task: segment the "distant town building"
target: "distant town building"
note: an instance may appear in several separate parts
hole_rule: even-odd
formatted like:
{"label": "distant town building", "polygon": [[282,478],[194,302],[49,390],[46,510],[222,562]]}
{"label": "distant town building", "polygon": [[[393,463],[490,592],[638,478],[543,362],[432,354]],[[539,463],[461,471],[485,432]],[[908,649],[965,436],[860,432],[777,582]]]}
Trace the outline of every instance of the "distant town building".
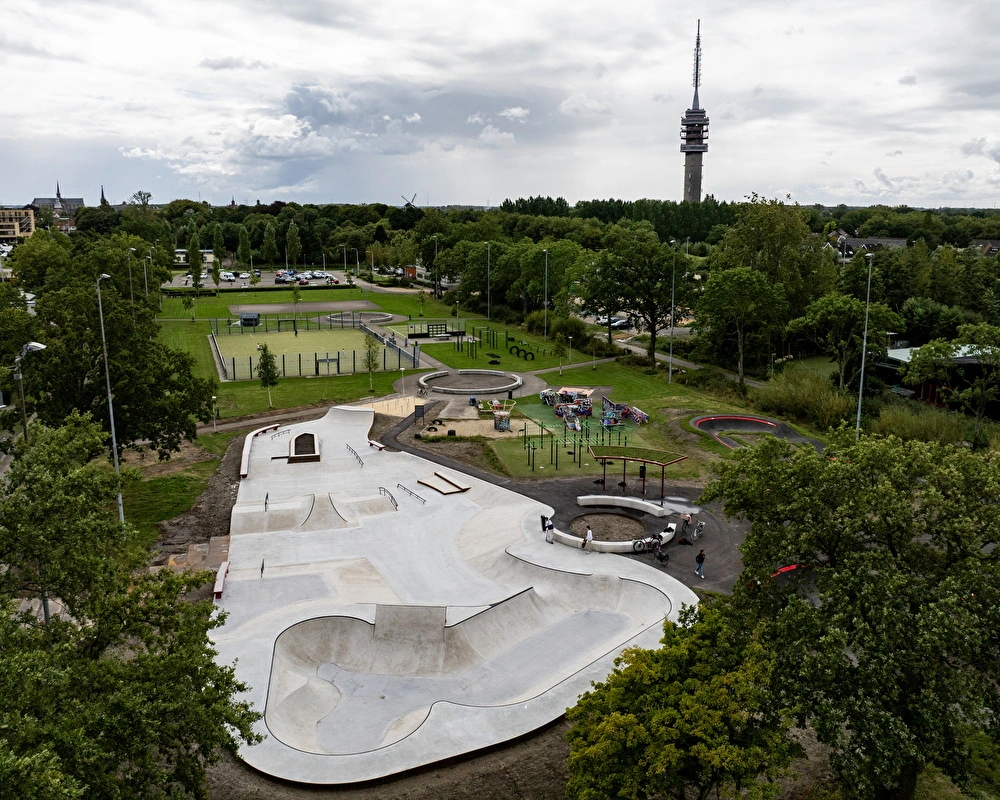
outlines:
{"label": "distant town building", "polygon": [[699,96],[701,51],[700,40],[700,20],[698,20],[694,58],[694,74],[693,78],[694,92],[693,104],[681,119],[681,152],[685,154],[683,196],[685,202],[700,202],[702,198],[702,182],[703,154],[709,149],[707,144],[709,120],[705,110],[700,107]]}
{"label": "distant town building", "polygon": [[51,210],[53,217],[53,226],[61,231],[68,232],[75,230],[74,220],[76,211],[85,206],[84,198],[62,198],[58,181],[57,184],[56,197],[37,197],[32,200],[31,206],[38,210],[47,209]]}
{"label": "distant town building", "polygon": [[11,245],[22,239],[31,236],[35,229],[35,221],[34,210],[29,206],[0,206],[0,243]]}

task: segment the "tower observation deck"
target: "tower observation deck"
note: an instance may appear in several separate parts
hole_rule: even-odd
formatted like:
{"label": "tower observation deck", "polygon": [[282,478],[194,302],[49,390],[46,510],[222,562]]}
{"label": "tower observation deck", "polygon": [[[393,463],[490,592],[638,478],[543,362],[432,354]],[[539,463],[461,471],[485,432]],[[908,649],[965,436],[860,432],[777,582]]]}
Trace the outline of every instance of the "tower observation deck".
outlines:
{"label": "tower observation deck", "polygon": [[693,80],[694,94],[692,107],[688,109],[682,118],[680,135],[682,142],[680,149],[685,155],[683,200],[687,202],[700,202],[701,198],[703,155],[709,149],[707,144],[709,119],[705,110],[700,107],[699,96],[701,56],[700,33],[700,20],[698,20],[694,60]]}

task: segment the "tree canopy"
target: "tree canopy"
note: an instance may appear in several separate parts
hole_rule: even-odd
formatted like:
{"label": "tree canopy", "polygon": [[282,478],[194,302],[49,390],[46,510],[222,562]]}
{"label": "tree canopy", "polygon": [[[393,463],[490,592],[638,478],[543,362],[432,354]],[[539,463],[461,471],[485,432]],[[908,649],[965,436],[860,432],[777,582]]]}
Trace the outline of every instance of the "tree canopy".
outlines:
{"label": "tree canopy", "polygon": [[[257,742],[252,726],[260,716],[237,697],[248,688],[235,679],[232,667],[218,664],[208,635],[221,621],[210,601],[191,601],[188,596],[210,577],[204,573],[176,574],[143,570],[145,552],[136,530],[118,522],[113,499],[118,483],[105,460],[90,460],[103,446],[101,428],[84,417],[73,415],[64,427],[50,430],[35,424],[29,446],[22,439],[16,460],[0,484],[0,544],[5,568],[0,585],[0,772],[5,794],[13,797],[125,799],[139,797],[204,798],[205,769],[227,751],[235,753],[240,741]],[[54,609],[47,625],[33,603],[44,590]]]}
{"label": "tree canopy", "polygon": [[[774,670],[781,696],[800,722],[812,724],[820,740],[832,748],[832,763],[843,783],[860,799],[912,798],[917,774],[931,763],[960,783],[965,776],[965,746],[976,731],[1000,737],[1000,642],[995,635],[1000,618],[1000,569],[994,553],[1000,534],[1000,456],[941,445],[864,436],[857,443],[844,431],[824,453],[769,438],[755,448],[737,451],[702,495],[701,502],[722,500],[725,513],[752,522],[742,550],[744,565],[735,598],[751,618],[763,621],[762,637],[776,659]],[[777,568],[798,564],[799,581],[785,584],[772,577]]]}

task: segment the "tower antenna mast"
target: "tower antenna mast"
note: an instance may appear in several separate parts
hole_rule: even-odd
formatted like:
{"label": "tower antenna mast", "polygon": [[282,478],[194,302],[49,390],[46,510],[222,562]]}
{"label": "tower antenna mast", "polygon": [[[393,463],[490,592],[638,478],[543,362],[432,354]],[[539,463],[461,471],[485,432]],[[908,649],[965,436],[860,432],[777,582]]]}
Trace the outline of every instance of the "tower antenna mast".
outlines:
{"label": "tower antenna mast", "polygon": [[704,109],[700,107],[699,91],[701,79],[701,64],[700,19],[698,21],[694,54],[693,77],[694,96],[692,105],[682,118],[680,135],[682,142],[680,149],[685,155],[683,198],[684,202],[701,202],[703,155],[708,149],[708,133],[709,119]]}

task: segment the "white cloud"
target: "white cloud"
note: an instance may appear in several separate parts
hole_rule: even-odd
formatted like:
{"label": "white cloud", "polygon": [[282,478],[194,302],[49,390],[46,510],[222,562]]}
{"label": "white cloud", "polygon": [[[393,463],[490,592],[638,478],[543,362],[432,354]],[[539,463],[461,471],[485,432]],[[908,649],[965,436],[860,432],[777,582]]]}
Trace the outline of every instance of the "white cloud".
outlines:
{"label": "white cloud", "polygon": [[518,106],[506,108],[499,112],[498,111],[498,116],[506,118],[512,121],[517,121],[523,124],[531,113],[529,109]]}
{"label": "white cloud", "polygon": [[[800,203],[870,203],[888,196],[900,204],[993,206],[1000,180],[1000,79],[991,71],[1000,6],[993,0],[967,0],[959,4],[920,3],[921,26],[898,26],[898,2],[874,0],[852,9],[851,34],[843,37],[817,21],[824,8],[815,0],[789,5],[786,0],[707,0],[695,10],[658,3],[633,3],[624,14],[610,15],[598,0],[578,0],[570,17],[548,4],[511,0],[501,6],[471,3],[459,17],[441,0],[379,2],[303,0],[171,0],[171,4],[60,0],[60,24],[52,27],[48,0],[23,0],[4,18],[0,57],[11,75],[0,111],[0,165],[5,203],[50,192],[38,182],[55,171],[80,185],[75,194],[104,183],[113,196],[128,196],[142,180],[160,201],[219,190],[221,197],[325,201],[333,183],[342,202],[394,201],[400,173],[440,203],[469,203],[487,186],[491,200],[540,193],[576,199],[595,197],[680,197],[684,167],[675,132],[692,96],[691,59],[697,18],[702,18],[702,103],[712,120],[703,189],[724,200],[788,189]],[[516,161],[495,150],[516,147]]]}
{"label": "white cloud", "polygon": [[581,93],[576,93],[563,100],[559,105],[559,112],[566,116],[582,118],[589,118],[607,116],[611,114],[611,107],[606,103]]}
{"label": "white cloud", "polygon": [[491,125],[488,125],[483,128],[478,137],[479,142],[488,147],[504,147],[513,144],[515,140],[513,133],[505,132]]}

